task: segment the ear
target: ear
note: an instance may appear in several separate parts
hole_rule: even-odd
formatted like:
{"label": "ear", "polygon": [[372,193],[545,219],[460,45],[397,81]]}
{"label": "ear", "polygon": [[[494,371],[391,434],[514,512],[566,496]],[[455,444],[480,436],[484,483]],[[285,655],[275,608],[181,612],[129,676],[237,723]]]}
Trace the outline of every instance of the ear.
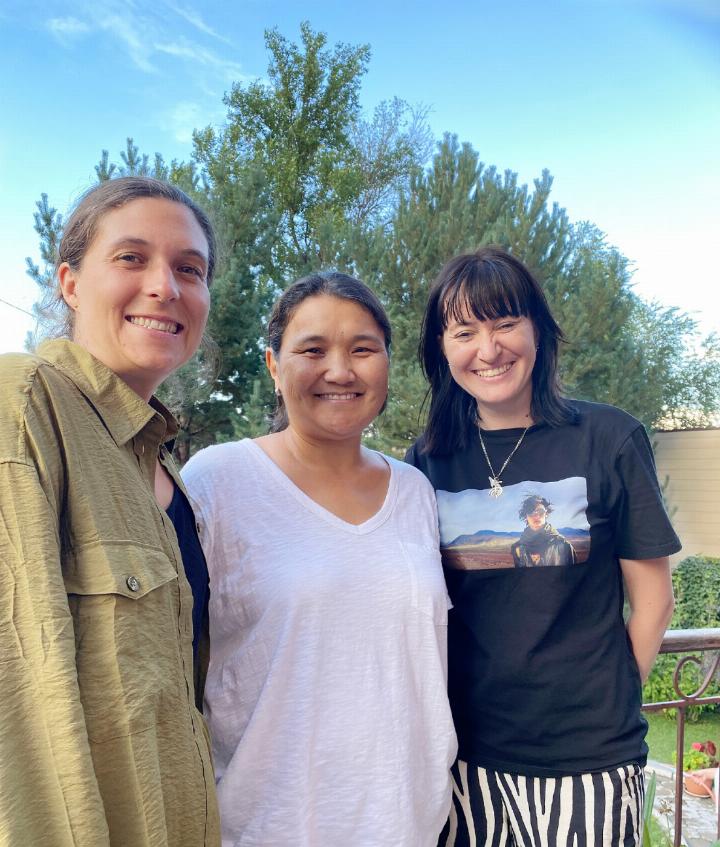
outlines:
{"label": "ear", "polygon": [[279,388],[278,381],[278,363],[272,348],[268,347],[265,352],[265,360],[266,366],[275,385],[276,389]]}
{"label": "ear", "polygon": [[78,281],[75,273],[67,262],[63,262],[59,267],[57,273],[60,288],[63,298],[69,307],[73,310],[77,310],[79,303],[79,298],[77,288]]}

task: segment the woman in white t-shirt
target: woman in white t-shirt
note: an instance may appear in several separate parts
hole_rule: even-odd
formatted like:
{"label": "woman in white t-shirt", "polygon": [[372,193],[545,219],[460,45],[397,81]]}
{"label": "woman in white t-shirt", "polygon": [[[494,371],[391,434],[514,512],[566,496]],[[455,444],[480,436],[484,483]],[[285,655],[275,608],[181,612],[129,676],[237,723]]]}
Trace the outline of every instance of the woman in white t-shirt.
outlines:
{"label": "woman in white t-shirt", "polygon": [[341,273],[311,275],[293,284],[277,301],[269,323],[266,362],[276,387],[277,407],[270,435],[211,447],[197,454],[185,467],[184,478],[196,508],[210,572],[211,655],[205,702],[217,772],[224,847],[424,847],[436,844],[451,802],[449,772],[457,748],[446,693],[446,635],[448,600],[439,557],[436,509],[432,487],[416,469],[362,446],[360,437],[386,404],[391,330],[380,302],[365,284]]}

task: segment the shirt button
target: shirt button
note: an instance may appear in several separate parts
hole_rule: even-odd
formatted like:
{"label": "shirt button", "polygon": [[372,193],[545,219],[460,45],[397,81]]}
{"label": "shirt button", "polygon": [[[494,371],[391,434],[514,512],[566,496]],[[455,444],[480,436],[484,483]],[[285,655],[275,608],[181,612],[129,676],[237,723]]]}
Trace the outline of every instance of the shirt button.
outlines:
{"label": "shirt button", "polygon": [[129,590],[133,592],[137,592],[140,588],[140,582],[136,577],[131,575],[131,576],[127,577],[126,583]]}

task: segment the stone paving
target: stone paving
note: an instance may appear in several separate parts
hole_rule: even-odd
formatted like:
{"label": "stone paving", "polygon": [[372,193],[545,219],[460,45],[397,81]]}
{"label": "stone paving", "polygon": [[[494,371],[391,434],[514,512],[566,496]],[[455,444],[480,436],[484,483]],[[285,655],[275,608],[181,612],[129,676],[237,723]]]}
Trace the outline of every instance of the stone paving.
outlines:
{"label": "stone paving", "polygon": [[[717,812],[712,798],[697,798],[689,795],[685,792],[683,796],[683,841],[689,847],[709,847],[717,841]],[[669,829],[671,839],[674,832],[674,806],[675,776],[673,768],[665,764],[649,761],[646,770],[647,775],[655,771],[657,779],[654,808],[655,814],[661,825]]]}

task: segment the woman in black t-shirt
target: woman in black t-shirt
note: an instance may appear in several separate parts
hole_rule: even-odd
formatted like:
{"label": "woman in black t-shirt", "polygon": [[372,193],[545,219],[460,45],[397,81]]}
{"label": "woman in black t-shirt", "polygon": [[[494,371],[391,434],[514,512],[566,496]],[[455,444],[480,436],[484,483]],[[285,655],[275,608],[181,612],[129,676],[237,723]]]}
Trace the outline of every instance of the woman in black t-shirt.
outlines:
{"label": "woman in black t-shirt", "polygon": [[[558,345],[563,336],[534,277],[523,264],[502,249],[485,248],[446,263],[431,290],[422,329],[421,354],[431,398],[427,430],[408,452],[407,460],[425,472],[436,489],[445,575],[454,606],[449,619],[449,690],[459,741],[453,809],[440,843],[445,847],[471,844],[638,845],[641,833],[646,721],[641,717],[641,681],[649,673],[672,612],[673,603],[668,556],[680,547],[663,507],[648,438],[639,421],[611,406],[563,398],[557,374]],[[623,578],[632,612],[626,624],[623,620]]]}

